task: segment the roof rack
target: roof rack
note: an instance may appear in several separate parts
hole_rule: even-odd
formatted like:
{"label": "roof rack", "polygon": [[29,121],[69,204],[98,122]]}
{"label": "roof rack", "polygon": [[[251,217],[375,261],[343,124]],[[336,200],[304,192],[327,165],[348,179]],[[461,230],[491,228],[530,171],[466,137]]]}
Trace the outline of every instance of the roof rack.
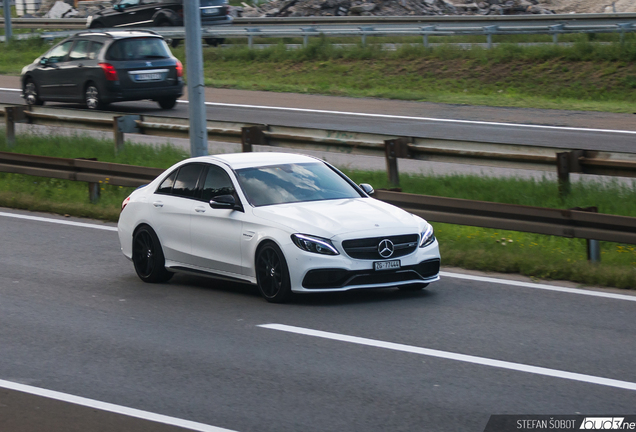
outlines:
{"label": "roof rack", "polygon": [[98,34],[104,35],[111,38],[115,37],[110,33],[115,32],[119,32],[123,31],[136,32],[147,33],[155,35],[160,36],[157,32],[150,30],[144,29],[118,30],[120,29],[115,30],[93,29],[89,29],[84,31],[76,33],[74,36],[86,36]]}

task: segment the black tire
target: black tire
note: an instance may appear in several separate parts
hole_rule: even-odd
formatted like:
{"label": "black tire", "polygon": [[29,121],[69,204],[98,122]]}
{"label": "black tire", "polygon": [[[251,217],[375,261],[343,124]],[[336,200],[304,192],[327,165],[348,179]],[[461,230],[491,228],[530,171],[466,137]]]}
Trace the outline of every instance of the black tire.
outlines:
{"label": "black tire", "polygon": [[86,107],[91,110],[100,110],[104,108],[107,104],[104,103],[101,98],[101,95],[97,86],[97,85],[91,82],[86,87],[84,94],[84,98]]}
{"label": "black tire", "polygon": [[398,286],[398,289],[402,291],[409,292],[419,291],[425,288],[430,284],[427,283],[415,283],[413,284]]}
{"label": "black tire", "polygon": [[225,39],[223,38],[207,38],[205,39],[204,39],[206,43],[207,44],[215,47],[220,45],[224,43]]}
{"label": "black tire", "polygon": [[91,24],[90,29],[99,29],[104,28],[104,25],[100,22],[94,22],[92,23]]}
{"label": "black tire", "polygon": [[23,88],[25,99],[27,105],[36,105],[41,106],[45,102],[40,99],[37,86],[32,79],[28,79],[25,83]]}
{"label": "black tire", "polygon": [[166,98],[161,98],[157,100],[157,101],[159,105],[162,109],[173,109],[176,104],[176,100],[178,100],[174,97],[164,97]]}
{"label": "black tire", "polygon": [[142,281],[149,283],[158,283],[165,282],[171,279],[174,274],[165,269],[165,259],[160,242],[154,231],[149,226],[143,226],[136,230],[133,236],[133,242],[132,259],[137,274]]}
{"label": "black tire", "polygon": [[259,247],[257,251],[255,263],[258,288],[261,294],[268,302],[275,303],[282,303],[286,302],[290,299],[292,294],[288,267],[283,254],[279,247],[273,243],[269,242]]}

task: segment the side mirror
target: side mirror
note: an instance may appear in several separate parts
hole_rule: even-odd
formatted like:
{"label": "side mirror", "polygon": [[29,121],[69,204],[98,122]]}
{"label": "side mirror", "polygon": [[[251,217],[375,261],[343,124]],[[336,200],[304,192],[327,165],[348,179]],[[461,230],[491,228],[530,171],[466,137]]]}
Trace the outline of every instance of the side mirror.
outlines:
{"label": "side mirror", "polygon": [[124,8],[124,6],[120,4],[115,4],[114,6],[113,4],[113,9],[119,12],[121,12]]}
{"label": "side mirror", "polygon": [[220,195],[209,201],[210,207],[214,209],[223,209],[242,210],[241,205],[236,203],[234,196],[230,195]]}
{"label": "side mirror", "polygon": [[374,188],[369,184],[363,183],[358,186],[368,195],[371,196],[375,195],[374,194]]}
{"label": "side mirror", "polygon": [[49,64],[49,59],[47,58],[42,58],[39,62],[40,65],[45,66]]}

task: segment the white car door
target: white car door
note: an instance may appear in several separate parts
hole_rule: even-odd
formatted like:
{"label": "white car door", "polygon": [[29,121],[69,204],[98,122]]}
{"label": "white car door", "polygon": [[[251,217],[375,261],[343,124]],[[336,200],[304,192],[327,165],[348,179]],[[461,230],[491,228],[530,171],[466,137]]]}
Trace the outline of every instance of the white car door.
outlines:
{"label": "white car door", "polygon": [[161,242],[166,260],[189,264],[192,260],[190,240],[191,218],[191,209],[198,191],[198,185],[199,179],[205,167],[202,163],[185,164],[165,179],[151,198],[150,202],[151,206],[153,226]]}
{"label": "white car door", "polygon": [[241,242],[242,228],[245,215],[243,211],[229,208],[215,209],[210,206],[210,201],[216,197],[232,195],[238,204],[239,199],[229,175],[222,167],[215,165],[208,165],[208,170],[202,183],[200,200],[191,205],[191,240],[192,248],[193,264],[219,274],[230,275],[242,275]]}

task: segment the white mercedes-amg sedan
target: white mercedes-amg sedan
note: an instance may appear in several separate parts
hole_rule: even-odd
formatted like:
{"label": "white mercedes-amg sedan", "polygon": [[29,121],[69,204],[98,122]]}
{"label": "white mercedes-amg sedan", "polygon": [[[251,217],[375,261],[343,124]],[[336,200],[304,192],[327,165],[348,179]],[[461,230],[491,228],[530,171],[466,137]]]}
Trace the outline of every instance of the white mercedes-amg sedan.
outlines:
{"label": "white mercedes-amg sedan", "polygon": [[254,283],[268,302],[285,302],[294,293],[302,293],[397,287],[403,290],[418,290],[439,279],[440,259],[438,244],[431,225],[421,218],[371,197],[373,190],[368,184],[357,185],[334,167],[316,158],[296,154],[267,152],[230,154],[191,158],[175,164],[149,184],[138,188],[123,202],[118,228],[122,252],[133,262],[137,275],[145,282],[167,282],[176,271]]}

